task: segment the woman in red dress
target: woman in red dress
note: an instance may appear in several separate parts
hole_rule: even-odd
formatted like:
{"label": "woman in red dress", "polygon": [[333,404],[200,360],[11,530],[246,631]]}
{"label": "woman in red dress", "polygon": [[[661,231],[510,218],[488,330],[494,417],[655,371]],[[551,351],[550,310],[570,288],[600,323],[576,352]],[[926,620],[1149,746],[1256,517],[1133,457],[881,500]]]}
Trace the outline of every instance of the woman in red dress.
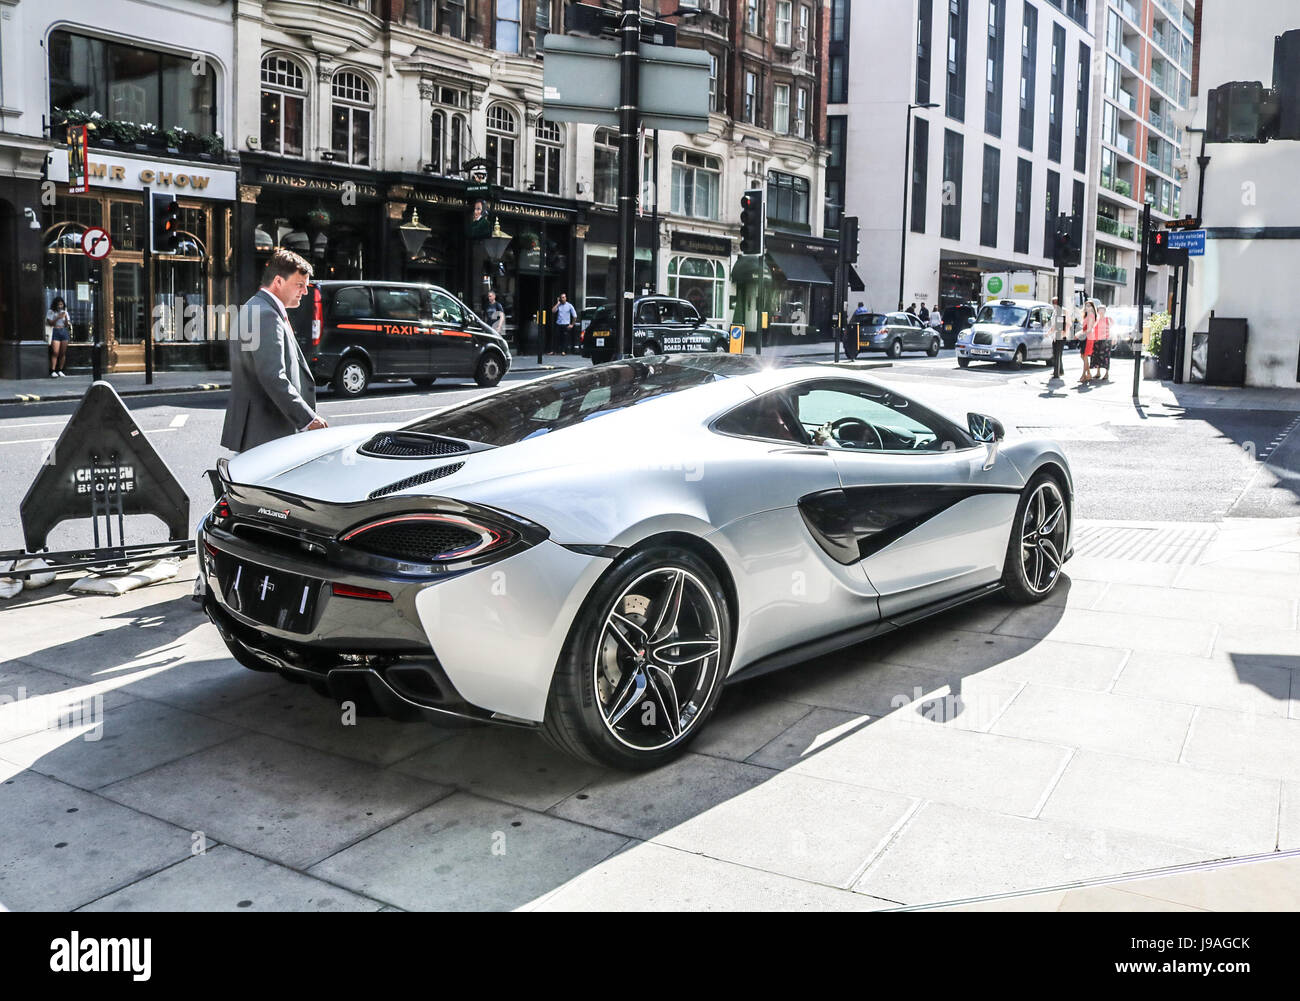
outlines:
{"label": "woman in red dress", "polygon": [[1090,381],[1091,356],[1094,348],[1097,321],[1098,316],[1096,299],[1088,299],[1085,304],[1082,326],[1082,332],[1084,340],[1081,352],[1083,365],[1083,369],[1078,382],[1083,385]]}

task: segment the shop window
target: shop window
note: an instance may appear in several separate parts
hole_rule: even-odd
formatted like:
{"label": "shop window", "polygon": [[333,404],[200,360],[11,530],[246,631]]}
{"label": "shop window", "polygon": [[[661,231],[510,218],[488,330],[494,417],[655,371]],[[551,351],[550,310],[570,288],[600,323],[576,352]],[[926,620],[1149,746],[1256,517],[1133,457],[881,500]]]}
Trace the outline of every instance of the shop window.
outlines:
{"label": "shop window", "polygon": [[265,152],[301,157],[303,153],[306,91],[303,72],[297,64],[281,56],[266,56],[261,63],[261,149]]}
{"label": "shop window", "polygon": [[722,316],[727,285],[724,267],[720,262],[695,257],[675,256],[669,261],[668,278],[669,295],[691,302],[700,316],[705,318]]}
{"label": "shop window", "polygon": [[331,149],[336,159],[355,165],[369,165],[371,157],[371,125],[373,97],[370,85],[361,75],[350,71],[342,71],[334,75],[332,87],[333,104]]}
{"label": "shop window", "polygon": [[717,158],[679,148],[672,152],[671,211],[676,214],[705,219],[718,219],[721,163]]}
{"label": "shop window", "polygon": [[514,112],[504,105],[498,104],[489,108],[487,114],[487,142],[486,157],[488,161],[489,183],[512,188],[515,183],[515,159],[517,120]]}
{"label": "shop window", "polygon": [[786,223],[806,227],[809,223],[809,181],[805,178],[780,172],[772,171],[767,174],[767,214],[770,221]]}
{"label": "shop window", "polygon": [[104,118],[138,124],[151,124],[161,129],[179,126],[198,135],[214,135],[217,130],[217,97],[216,76],[211,64],[197,63],[188,51],[184,54],[167,53],[135,45],[108,41],[60,30],[50,33],[49,45],[50,103],[53,116],[61,109],[100,113]]}
{"label": "shop window", "polygon": [[554,123],[543,120],[537,126],[534,162],[534,175],[533,182],[535,190],[550,194],[557,195],[561,193],[561,173],[562,135],[560,127]]}

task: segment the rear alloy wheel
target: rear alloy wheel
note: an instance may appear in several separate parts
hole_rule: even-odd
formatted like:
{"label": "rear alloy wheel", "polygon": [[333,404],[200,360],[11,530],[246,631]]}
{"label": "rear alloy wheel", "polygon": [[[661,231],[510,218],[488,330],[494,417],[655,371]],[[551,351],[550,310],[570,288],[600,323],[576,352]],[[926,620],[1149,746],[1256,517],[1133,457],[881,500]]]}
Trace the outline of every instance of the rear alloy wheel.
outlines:
{"label": "rear alloy wheel", "polygon": [[1069,533],[1069,514],[1060,485],[1053,477],[1042,474],[1032,480],[1022,496],[1017,512],[1004,566],[1003,583],[1010,597],[1021,603],[1041,602],[1051,593],[1060,577]]}
{"label": "rear alloy wheel", "polygon": [[927,352],[928,357],[936,357],[939,353],[941,349],[941,343],[939,337],[935,337],[931,339]]}
{"label": "rear alloy wheel", "polygon": [[553,679],[542,732],[559,748],[588,761],[631,770],[654,768],[676,758],[704,725],[716,706],[731,654],[730,623],[726,596],[713,572],[700,558],[685,550],[659,547],[636,553],[598,583],[575,622]]}
{"label": "rear alloy wheel", "polygon": [[344,360],[337,369],[333,381],[334,390],[349,396],[359,396],[365,393],[370,381],[370,369],[364,360],[350,358]]}
{"label": "rear alloy wheel", "polygon": [[489,350],[481,356],[475,370],[474,379],[478,386],[488,388],[498,385],[505,372],[505,366],[503,360],[497,352]]}
{"label": "rear alloy wheel", "polygon": [[895,338],[890,345],[888,351],[888,356],[896,359],[900,357],[902,353],[903,347],[901,339]]}

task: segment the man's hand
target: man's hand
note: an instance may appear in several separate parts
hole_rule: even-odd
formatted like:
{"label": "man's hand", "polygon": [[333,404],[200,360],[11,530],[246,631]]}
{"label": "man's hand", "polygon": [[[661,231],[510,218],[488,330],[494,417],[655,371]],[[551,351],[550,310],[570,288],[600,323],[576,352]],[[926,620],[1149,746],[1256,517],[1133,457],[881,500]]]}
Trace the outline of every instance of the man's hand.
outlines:
{"label": "man's hand", "polygon": [[329,424],[322,418],[317,415],[303,430],[307,431],[326,428]]}

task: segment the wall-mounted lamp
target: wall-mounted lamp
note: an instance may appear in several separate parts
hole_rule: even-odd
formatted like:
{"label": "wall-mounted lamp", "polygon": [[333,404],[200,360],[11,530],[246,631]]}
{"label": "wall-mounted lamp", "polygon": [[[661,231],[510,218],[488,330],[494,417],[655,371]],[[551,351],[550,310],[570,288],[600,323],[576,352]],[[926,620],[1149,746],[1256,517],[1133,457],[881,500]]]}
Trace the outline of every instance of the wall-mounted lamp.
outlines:
{"label": "wall-mounted lamp", "polygon": [[41,226],[36,211],[29,206],[24,209],[24,217],[28,220],[30,229],[35,230],[40,230]]}

